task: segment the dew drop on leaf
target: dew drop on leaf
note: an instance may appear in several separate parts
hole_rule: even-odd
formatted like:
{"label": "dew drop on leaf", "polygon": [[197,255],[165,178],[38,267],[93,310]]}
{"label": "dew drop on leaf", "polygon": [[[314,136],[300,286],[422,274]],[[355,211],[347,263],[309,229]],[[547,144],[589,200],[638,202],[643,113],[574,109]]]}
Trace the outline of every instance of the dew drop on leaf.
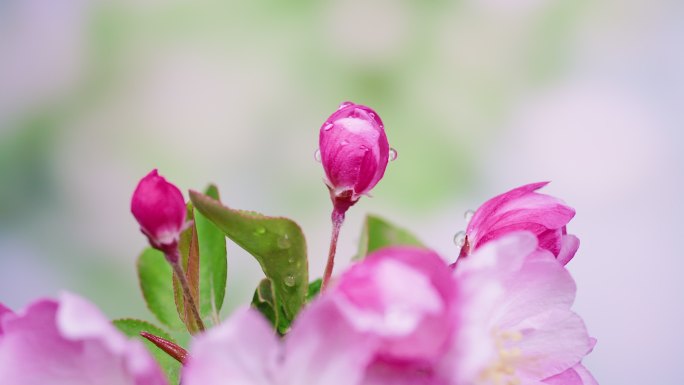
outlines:
{"label": "dew drop on leaf", "polygon": [[262,235],[266,233],[266,229],[263,227],[258,227],[254,232],[255,235]]}
{"label": "dew drop on leaf", "polygon": [[291,245],[291,243],[287,234],[284,234],[284,235],[277,239],[277,246],[282,249],[286,249],[290,247]]}

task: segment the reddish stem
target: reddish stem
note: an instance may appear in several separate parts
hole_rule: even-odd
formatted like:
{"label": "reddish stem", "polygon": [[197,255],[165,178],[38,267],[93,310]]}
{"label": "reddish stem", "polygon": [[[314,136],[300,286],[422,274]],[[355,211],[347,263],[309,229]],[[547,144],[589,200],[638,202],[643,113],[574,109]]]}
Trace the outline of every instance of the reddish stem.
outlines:
{"label": "reddish stem", "polygon": [[338,238],[342,224],[343,224],[345,217],[344,211],[339,210],[336,208],[334,208],[331,216],[332,222],[332,233],[328,257],[326,266],[325,271],[322,282],[321,290],[324,290],[328,285],[331,278],[334,266],[334,260],[336,252]]}
{"label": "reddish stem", "polygon": [[150,333],[143,331],[139,334],[151,342],[170,356],[175,359],[182,364],[184,364],[188,358],[188,354],[186,350],[174,343],[170,341]]}
{"label": "reddish stem", "polygon": [[174,272],[178,278],[183,292],[184,297],[188,304],[199,331],[204,331],[205,327],[199,312],[197,304],[191,292],[188,281],[181,264],[177,249],[175,250],[177,251],[166,254],[166,258],[172,266]]}

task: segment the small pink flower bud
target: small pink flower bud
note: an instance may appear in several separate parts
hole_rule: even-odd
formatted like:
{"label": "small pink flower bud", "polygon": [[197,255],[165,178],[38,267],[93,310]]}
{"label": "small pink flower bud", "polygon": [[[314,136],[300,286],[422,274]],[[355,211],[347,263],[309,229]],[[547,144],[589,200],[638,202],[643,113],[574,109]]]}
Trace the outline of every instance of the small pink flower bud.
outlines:
{"label": "small pink flower bud", "polygon": [[180,235],[184,228],[186,220],[186,206],[181,191],[174,185],[166,181],[156,170],[153,170],[140,181],[134,192],[131,203],[131,211],[140,225],[142,231],[148,238],[151,246],[165,252],[172,251],[177,245]]}
{"label": "small pink flower bud", "polygon": [[575,214],[575,210],[558,198],[536,192],[540,188],[544,187],[549,182],[540,182],[522,186],[490,199],[477,209],[468,223],[465,239],[461,249],[461,256],[466,256],[483,245],[493,240],[500,238],[509,233],[520,231],[529,231],[537,237],[540,248],[550,251],[563,264],[567,264],[573,257],[579,246],[579,240],[576,236],[567,234],[566,226]]}
{"label": "small pink flower bud", "polygon": [[320,129],[319,144],[320,155],[327,179],[326,183],[331,191],[331,196],[336,204],[336,200],[342,200],[347,202],[345,210],[359,199],[361,195],[366,194],[374,187],[383,176],[388,163],[390,150],[383,123],[379,116],[372,109],[362,105],[346,102],[341,105],[339,109],[328,118]]}

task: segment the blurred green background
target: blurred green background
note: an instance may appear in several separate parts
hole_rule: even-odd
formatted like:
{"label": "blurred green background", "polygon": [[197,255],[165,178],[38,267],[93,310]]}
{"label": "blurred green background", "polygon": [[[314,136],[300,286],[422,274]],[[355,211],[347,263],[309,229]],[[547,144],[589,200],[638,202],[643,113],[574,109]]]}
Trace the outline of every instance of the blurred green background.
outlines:
{"label": "blurred green background", "polygon": [[[583,240],[579,255],[569,266],[580,287],[576,307],[600,342],[586,363],[601,383],[640,384],[683,384],[684,322],[681,237],[683,179],[684,3],[675,1],[617,0],[508,0],[186,1],[5,0],[0,2],[0,301],[18,309],[39,296],[71,290],[92,299],[110,316],[150,317],[138,292],[134,259],[146,243],[129,212],[129,198],[139,178],[154,167],[184,190],[217,183],[224,201],[233,207],[292,217],[302,225],[308,238],[312,277],[321,275],[328,241],[330,205],[320,165],[313,160],[320,124],[345,99],[374,107],[385,121],[390,142],[399,154],[376,189],[351,210],[341,236],[339,270],[355,250],[364,213],[377,213],[410,229],[450,260],[458,254],[451,237],[465,225],[462,213],[494,195],[521,184],[541,180],[553,180],[547,191],[563,198],[579,211],[570,229]],[[246,304],[261,274],[254,260],[229,243],[228,306]]]}

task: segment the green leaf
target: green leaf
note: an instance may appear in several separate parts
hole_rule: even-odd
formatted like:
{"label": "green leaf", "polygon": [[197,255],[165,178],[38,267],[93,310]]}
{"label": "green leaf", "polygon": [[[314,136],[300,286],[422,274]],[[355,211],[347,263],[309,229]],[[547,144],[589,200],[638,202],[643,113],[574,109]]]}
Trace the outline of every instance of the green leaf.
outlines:
{"label": "green leaf", "polygon": [[219,228],[228,237],[238,245],[255,257],[265,274],[271,281],[273,288],[274,300],[277,305],[276,310],[288,324],[292,321],[305,302],[308,284],[308,263],[306,251],[306,242],[300,227],[293,221],[287,218],[271,217],[256,213],[231,209],[224,206],[218,201],[206,195],[190,190],[190,198],[196,209]]}
{"label": "green leaf", "polygon": [[[224,233],[197,209],[194,213],[197,239],[199,244],[199,250],[200,262],[199,266],[200,284],[199,288],[200,292],[199,300],[200,304],[200,313],[203,318],[213,314],[216,321],[223,304],[227,277],[227,258],[226,241]],[[216,186],[210,185],[205,192],[207,196],[219,201],[219,193]]]}
{"label": "green leaf", "polygon": [[[199,292],[200,278],[199,267],[200,261],[197,234],[196,228],[194,222],[193,208],[191,203],[187,203],[187,220],[193,221],[193,224],[181,234],[178,245],[183,271],[194,299],[199,298]],[[173,283],[174,297],[179,318],[184,322],[188,331],[193,334],[199,333],[200,329],[192,315],[192,312],[188,309],[189,303],[184,297],[183,291],[178,277],[173,273]]]}
{"label": "green leaf", "polygon": [[148,350],[152,355],[160,366],[165,374],[170,384],[179,384],[180,363],[150,342],[144,338],[140,336],[140,332],[144,331],[174,342],[172,338],[165,331],[154,325],[145,321],[134,319],[119,319],[112,321],[114,326],[118,328],[121,332],[130,337],[142,340]]}
{"label": "green leaf", "polygon": [[172,269],[161,252],[151,248],[147,248],[139,255],[137,266],[139,281],[142,292],[148,308],[156,317],[161,322],[173,330],[179,330],[185,327],[178,315],[176,308],[172,279]]}
{"label": "green leaf", "polygon": [[252,301],[252,306],[264,315],[265,318],[269,320],[276,330],[278,329],[279,320],[274,298],[274,294],[271,282],[268,278],[263,278],[255,290]]}
{"label": "green leaf", "polygon": [[322,285],[322,279],[320,278],[310,282],[310,283],[308,287],[307,297],[306,298],[307,302],[309,302],[313,300],[319,293]]}
{"label": "green leaf", "polygon": [[424,247],[423,243],[405,229],[398,227],[379,217],[368,214],[364,222],[358,252],[354,259],[359,260],[364,258],[372,252],[385,247],[392,246],[408,245],[413,246]]}

